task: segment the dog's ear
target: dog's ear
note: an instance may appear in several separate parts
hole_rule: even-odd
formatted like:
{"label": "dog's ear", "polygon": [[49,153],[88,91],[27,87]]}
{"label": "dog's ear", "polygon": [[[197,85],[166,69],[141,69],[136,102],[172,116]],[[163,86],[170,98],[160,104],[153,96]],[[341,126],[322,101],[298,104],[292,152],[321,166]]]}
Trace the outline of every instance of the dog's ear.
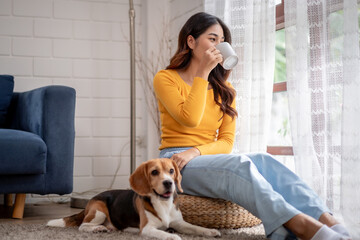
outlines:
{"label": "dog's ear", "polygon": [[181,186],[181,182],[182,178],[180,171],[175,161],[173,160],[171,160],[175,170],[175,181],[177,185],[178,190],[181,192],[183,192],[183,190]]}
{"label": "dog's ear", "polygon": [[147,195],[151,192],[151,188],[150,184],[148,180],[147,173],[147,166],[148,166],[146,162],[144,162],[133,172],[129,179],[130,185],[133,190],[138,194],[142,196]]}

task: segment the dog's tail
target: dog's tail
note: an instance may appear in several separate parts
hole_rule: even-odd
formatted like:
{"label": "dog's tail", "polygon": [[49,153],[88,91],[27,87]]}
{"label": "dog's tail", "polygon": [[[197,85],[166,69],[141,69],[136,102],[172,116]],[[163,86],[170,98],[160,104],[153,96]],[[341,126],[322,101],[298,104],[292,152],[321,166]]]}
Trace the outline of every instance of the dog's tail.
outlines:
{"label": "dog's tail", "polygon": [[80,226],[83,220],[85,215],[84,214],[85,210],[84,210],[79,213],[74,215],[59,219],[50,220],[47,224],[47,226],[54,227],[69,227]]}

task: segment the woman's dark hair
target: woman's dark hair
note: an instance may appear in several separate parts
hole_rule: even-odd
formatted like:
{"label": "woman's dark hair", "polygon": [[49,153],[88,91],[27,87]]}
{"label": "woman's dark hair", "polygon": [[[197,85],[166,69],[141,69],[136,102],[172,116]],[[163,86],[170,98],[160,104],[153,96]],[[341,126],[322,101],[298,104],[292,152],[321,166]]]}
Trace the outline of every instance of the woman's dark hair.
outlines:
{"label": "woman's dark hair", "polygon": [[[192,52],[187,43],[187,39],[189,35],[193,36],[195,40],[210,27],[216,24],[220,24],[224,33],[224,41],[231,43],[231,35],[229,29],[222,20],[212,15],[200,11],[189,18],[180,31],[178,39],[178,48],[175,54],[171,59],[169,66],[165,69],[186,69],[190,63]],[[221,110],[224,114],[227,114],[233,118],[238,115],[236,109],[232,108],[231,105],[235,97],[235,90],[227,85],[225,82],[230,74],[230,70],[226,70],[219,64],[210,72],[208,80],[212,87],[214,92],[214,99],[217,105],[219,105]],[[221,101],[218,100],[220,96]]]}

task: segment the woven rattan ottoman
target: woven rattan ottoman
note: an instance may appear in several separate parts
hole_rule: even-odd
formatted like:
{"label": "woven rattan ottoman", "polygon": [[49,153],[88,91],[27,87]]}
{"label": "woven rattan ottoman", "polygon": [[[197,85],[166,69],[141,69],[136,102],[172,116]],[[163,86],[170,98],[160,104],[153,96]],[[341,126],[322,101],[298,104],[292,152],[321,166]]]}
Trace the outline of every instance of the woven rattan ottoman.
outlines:
{"label": "woven rattan ottoman", "polygon": [[256,217],[246,210],[240,206],[227,200],[209,198],[203,197],[199,197],[182,194],[179,195],[180,209],[182,213],[184,220],[192,224],[193,224],[209,228],[215,228],[219,229],[222,228],[233,229],[245,227],[251,227],[260,224],[261,220]]}

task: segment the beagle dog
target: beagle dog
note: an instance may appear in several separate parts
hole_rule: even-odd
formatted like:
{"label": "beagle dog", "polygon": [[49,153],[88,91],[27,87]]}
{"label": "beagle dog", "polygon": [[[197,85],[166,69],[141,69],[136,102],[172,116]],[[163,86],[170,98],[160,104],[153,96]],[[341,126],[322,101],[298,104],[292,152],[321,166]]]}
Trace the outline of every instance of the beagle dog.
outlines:
{"label": "beagle dog", "polygon": [[133,190],[111,190],[100,193],[91,199],[84,210],[79,213],[65,218],[52,220],[47,223],[47,226],[57,227],[80,226],[79,231],[94,232],[106,232],[112,230],[122,230],[128,227],[135,227],[140,228],[140,235],[160,239],[172,239],[176,240],[181,239],[178,235],[163,231],[170,228],[182,233],[206,236],[222,236],[218,230],[205,228],[193,225],[184,221],[178,203],[175,184],[180,192],[183,192],[181,185],[181,175],[176,163],[172,159],[163,158],[161,159],[152,159],[141,164],[130,177],[130,185]]}

